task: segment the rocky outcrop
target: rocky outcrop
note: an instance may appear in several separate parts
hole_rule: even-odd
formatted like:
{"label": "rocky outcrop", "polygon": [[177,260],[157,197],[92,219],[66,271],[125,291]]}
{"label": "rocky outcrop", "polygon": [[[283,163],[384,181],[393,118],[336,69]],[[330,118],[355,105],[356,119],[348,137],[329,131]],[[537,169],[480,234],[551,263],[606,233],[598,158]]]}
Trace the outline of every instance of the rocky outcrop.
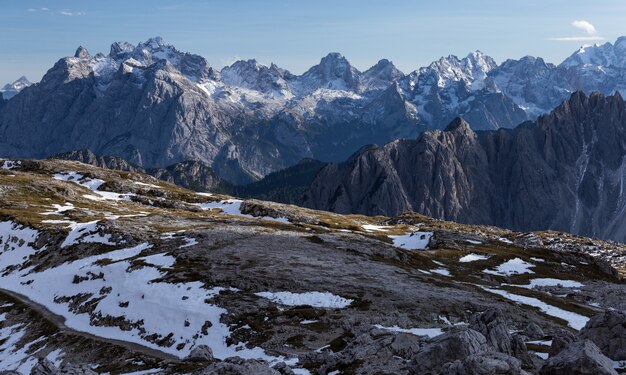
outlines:
{"label": "rocky outcrop", "polygon": [[214,358],[212,349],[206,345],[198,345],[192,349],[189,355],[185,359],[185,361],[190,362],[211,362]]}
{"label": "rocky outcrop", "polygon": [[171,165],[164,168],[158,168],[144,169],[138,166],[132,164],[121,158],[112,156],[98,156],[89,150],[78,150],[52,156],[54,159],[69,160],[77,161],[102,168],[147,174],[164,181],[197,191],[210,191],[216,193],[228,193],[233,191],[233,186],[215,173],[211,167],[200,162],[196,161],[187,161]]}
{"label": "rocky outcrop", "polygon": [[480,333],[471,329],[465,328],[463,329],[456,329],[434,338],[425,346],[418,351],[414,356],[411,364],[414,371],[418,373],[435,373],[439,371],[445,363],[457,360],[462,360],[472,355],[483,352],[488,350],[487,339]]}
{"label": "rocky outcrop", "polygon": [[384,146],[362,150],[343,163],[328,165],[320,172],[303,198],[307,207],[350,213],[393,215],[406,211],[414,211],[432,217],[466,223],[494,225],[522,231],[551,229],[607,239],[626,241],[626,222],[620,213],[626,206],[623,191],[619,188],[623,179],[626,154],[626,107],[621,95],[607,96],[595,93],[588,96],[581,92],[577,92],[550,114],[512,130],[474,132],[466,121],[456,118],[445,131],[426,132],[414,140],[398,140]]}
{"label": "rocky outcrop", "polygon": [[612,310],[608,310],[605,312],[597,315],[590,319],[581,331],[579,335],[581,339],[587,339],[595,343],[603,354],[614,360],[626,360],[626,313],[622,311]]}
{"label": "rocky outcrop", "polygon": [[487,352],[471,355],[462,360],[457,360],[456,362],[445,364],[440,374],[447,375],[496,375],[500,374],[505,375],[521,375],[527,373],[521,369],[521,365],[519,360],[506,354],[495,352]]}
{"label": "rocky outcrop", "polygon": [[617,372],[613,369],[611,361],[606,357],[602,353],[594,343],[588,340],[574,342],[556,356],[549,359],[540,372],[541,375],[569,375],[573,374],[588,375],[617,375]]}
{"label": "rocky outcrop", "polygon": [[215,363],[207,367],[203,370],[197,373],[197,375],[253,375],[251,374],[260,375],[282,375],[279,371],[270,367],[266,362],[258,360],[244,359],[237,357],[226,358],[224,361]]}

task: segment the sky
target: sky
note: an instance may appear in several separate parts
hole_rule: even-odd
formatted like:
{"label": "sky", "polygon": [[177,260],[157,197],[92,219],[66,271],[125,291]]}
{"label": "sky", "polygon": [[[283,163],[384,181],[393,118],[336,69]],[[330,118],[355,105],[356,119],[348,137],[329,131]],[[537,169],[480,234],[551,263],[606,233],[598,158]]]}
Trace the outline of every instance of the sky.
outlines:
{"label": "sky", "polygon": [[442,0],[438,1],[406,0],[312,0],[308,1],[284,0],[123,0],[0,0],[0,84],[13,81],[23,74],[37,82],[58,59],[72,54],[82,44],[93,54],[100,52],[108,53],[111,42],[123,40],[135,44],[154,36],[160,36],[180,50],[204,56],[212,66],[220,68],[237,60],[255,58],[263,64],[274,63],[299,75],[330,52],[340,52],[358,69],[365,70],[382,58],[387,58],[406,74],[443,56],[451,55],[464,56],[477,49],[495,58],[498,62],[527,55],[540,56],[550,62],[559,63],[582,45],[611,42],[621,35],[626,35],[626,0],[591,1],[567,0]]}

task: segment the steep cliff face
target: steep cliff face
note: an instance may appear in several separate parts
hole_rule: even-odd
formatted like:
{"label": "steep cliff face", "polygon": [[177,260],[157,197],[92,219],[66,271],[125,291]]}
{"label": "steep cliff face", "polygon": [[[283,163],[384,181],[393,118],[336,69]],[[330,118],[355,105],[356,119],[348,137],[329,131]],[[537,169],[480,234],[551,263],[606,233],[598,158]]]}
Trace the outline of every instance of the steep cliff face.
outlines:
{"label": "steep cliff face", "polygon": [[444,131],[426,132],[414,140],[395,141],[384,146],[360,151],[345,163],[329,165],[320,172],[304,198],[305,205],[344,213],[397,214],[403,211],[415,211],[435,217],[470,223],[492,224],[519,230],[554,229],[611,239],[626,240],[626,199],[624,192],[626,141],[626,112],[623,99],[619,94],[607,97],[601,94],[586,95],[578,91],[552,113],[515,128],[475,133],[464,120],[457,119]]}

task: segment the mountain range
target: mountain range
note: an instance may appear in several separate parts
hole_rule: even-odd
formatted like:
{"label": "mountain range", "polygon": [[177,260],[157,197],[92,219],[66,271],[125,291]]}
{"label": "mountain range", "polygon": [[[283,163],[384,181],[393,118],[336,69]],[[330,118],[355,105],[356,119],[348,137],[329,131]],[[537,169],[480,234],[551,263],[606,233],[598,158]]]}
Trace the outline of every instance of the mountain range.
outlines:
{"label": "mountain range", "polygon": [[179,51],[158,37],[136,45],[123,42],[114,42],[108,55],[90,53],[81,46],[73,56],[61,59],[48,71],[40,82],[23,89],[16,95],[0,104],[0,148],[7,157],[44,157],[80,149],[91,149],[95,154],[118,156],[144,168],[162,167],[187,160],[195,160],[211,166],[218,175],[232,183],[240,184],[255,181],[270,173],[296,164],[306,158],[328,161],[342,161],[365,144],[383,144],[399,138],[413,138],[424,131],[445,128],[456,116],[462,116],[476,130],[511,128],[549,111],[576,91],[625,92],[626,38],[619,38],[615,43],[583,47],[557,66],[534,57],[506,61],[499,65],[490,57],[477,50],[463,58],[447,56],[405,75],[384,59],[362,73],[340,54],[332,52],[300,76],[274,65],[265,66],[254,60],[238,61],[220,70],[213,68],[203,57]]}
{"label": "mountain range", "polygon": [[473,131],[466,120],[457,118],[443,131],[429,131],[412,140],[396,140],[382,147],[372,146],[354,155],[345,162],[326,166],[317,175],[304,197],[305,206],[343,213],[396,214],[406,211],[415,211],[432,217],[467,223],[489,224],[520,230],[559,230],[590,236],[626,241],[626,195],[624,191],[626,160],[626,106],[619,92],[612,96],[595,93],[588,96],[581,92],[577,92],[549,114],[541,116],[534,122],[527,122],[513,129],[501,129],[494,131]]}

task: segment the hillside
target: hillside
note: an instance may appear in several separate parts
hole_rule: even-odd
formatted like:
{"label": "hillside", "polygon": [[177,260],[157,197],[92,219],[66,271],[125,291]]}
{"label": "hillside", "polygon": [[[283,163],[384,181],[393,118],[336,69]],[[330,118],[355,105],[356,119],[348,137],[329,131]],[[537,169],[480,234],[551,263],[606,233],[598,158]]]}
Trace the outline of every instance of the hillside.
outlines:
{"label": "hillside", "polygon": [[591,359],[586,368],[614,373],[626,357],[603,341],[597,331],[616,319],[610,309],[625,310],[626,246],[555,232],[518,233],[493,227],[456,224],[413,214],[395,217],[343,215],[266,202],[193,192],[142,174],[102,169],[71,161],[0,160],[0,369],[27,374],[33,369],[74,369],[75,373],[127,373],[148,370],[159,373],[321,374],[332,373],[476,373],[476,366],[506,366],[510,373],[544,373],[569,361],[572,352]]}

